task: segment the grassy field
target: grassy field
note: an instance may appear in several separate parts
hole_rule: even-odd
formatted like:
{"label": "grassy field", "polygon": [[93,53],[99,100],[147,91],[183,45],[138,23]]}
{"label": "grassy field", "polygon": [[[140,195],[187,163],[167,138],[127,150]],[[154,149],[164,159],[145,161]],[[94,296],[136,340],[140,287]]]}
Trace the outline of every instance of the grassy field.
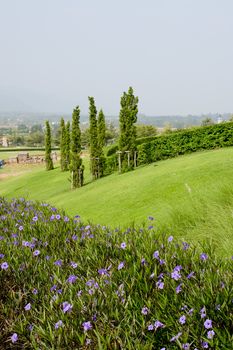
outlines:
{"label": "grassy field", "polygon": [[[224,250],[229,250],[229,246],[233,241],[233,191],[232,186],[233,160],[233,148],[202,152],[160,162],[139,168],[135,171],[121,175],[115,174],[91,183],[87,159],[85,180],[87,184],[84,187],[70,192],[69,173],[61,173],[59,168],[49,172],[37,167],[28,172],[15,177],[10,177],[0,180],[0,193],[8,198],[23,196],[27,198],[51,203],[66,210],[68,214],[74,215],[79,214],[83,220],[106,225],[118,225],[125,226],[133,223],[140,224],[150,215],[155,217],[155,223],[162,230],[169,230],[180,236],[190,239],[202,240],[208,236],[212,238],[214,242]],[[2,169],[0,174],[7,170]]]}

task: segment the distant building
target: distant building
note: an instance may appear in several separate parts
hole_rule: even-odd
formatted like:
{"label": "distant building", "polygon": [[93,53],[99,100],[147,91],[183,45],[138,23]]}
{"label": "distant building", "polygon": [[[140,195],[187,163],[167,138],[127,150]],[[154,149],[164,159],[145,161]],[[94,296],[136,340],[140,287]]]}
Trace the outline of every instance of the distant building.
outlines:
{"label": "distant building", "polygon": [[219,115],[217,119],[217,124],[219,124],[223,122],[223,119],[221,115]]}
{"label": "distant building", "polygon": [[9,141],[7,137],[5,136],[3,136],[0,140],[0,144],[4,147],[9,147]]}

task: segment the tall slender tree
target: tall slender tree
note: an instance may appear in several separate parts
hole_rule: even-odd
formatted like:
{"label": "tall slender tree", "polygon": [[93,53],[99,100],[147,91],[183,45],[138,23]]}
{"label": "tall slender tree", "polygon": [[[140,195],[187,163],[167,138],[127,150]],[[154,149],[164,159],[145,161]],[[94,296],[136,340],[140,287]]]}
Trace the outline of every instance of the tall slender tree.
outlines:
{"label": "tall slender tree", "polygon": [[105,118],[102,108],[99,112],[98,117],[97,123],[98,129],[98,147],[102,150],[105,145],[106,127]]}
{"label": "tall slender tree", "polygon": [[95,104],[94,98],[92,97],[88,97],[89,101],[89,109],[90,139],[90,168],[92,176],[93,180],[94,179],[98,178],[99,174],[99,159],[98,140],[97,119],[97,110]]}
{"label": "tall slender tree", "polygon": [[65,169],[66,171],[69,170],[70,162],[70,123],[71,122],[67,121],[66,128],[66,143],[65,158],[66,158],[65,163]]}
{"label": "tall slender tree", "polygon": [[101,177],[104,175],[105,161],[105,160],[103,149],[104,145],[105,147],[106,128],[105,117],[103,112],[101,108],[98,115],[97,126],[98,145],[98,150],[99,154],[98,158],[99,158],[98,176]]}
{"label": "tall slender tree", "polygon": [[72,118],[71,144],[71,160],[70,164],[71,180],[71,187],[72,189],[83,186],[83,173],[84,169],[82,165],[82,160],[80,156],[81,148],[81,141],[80,120],[80,110],[78,105],[73,111]]}
{"label": "tall slender tree", "polygon": [[66,128],[65,123],[63,118],[61,118],[60,125],[60,157],[61,171],[65,171],[67,170],[66,161]]}
{"label": "tall slender tree", "polygon": [[119,122],[120,122],[120,131],[119,146],[119,150],[123,152],[121,158],[122,156],[122,162],[123,168],[128,168],[128,156],[126,152],[130,152],[129,153],[130,160],[129,165],[131,169],[133,165],[133,155],[136,148],[136,128],[135,123],[137,122],[138,104],[138,97],[134,96],[133,88],[129,86],[128,93],[124,92],[121,98],[121,106]]}
{"label": "tall slender tree", "polygon": [[50,170],[54,169],[53,162],[51,156],[51,130],[50,126],[49,121],[46,121],[45,125],[46,125],[45,142],[45,154],[46,170]]}

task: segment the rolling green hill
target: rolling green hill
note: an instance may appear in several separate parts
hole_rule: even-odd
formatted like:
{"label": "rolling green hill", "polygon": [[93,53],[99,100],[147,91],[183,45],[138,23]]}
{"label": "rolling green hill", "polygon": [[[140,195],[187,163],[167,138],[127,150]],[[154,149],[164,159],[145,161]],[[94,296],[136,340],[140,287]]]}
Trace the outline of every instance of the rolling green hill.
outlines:
{"label": "rolling green hill", "polygon": [[229,244],[233,245],[233,188],[232,184],[233,166],[233,147],[211,151],[207,151],[158,162],[121,175],[114,174],[91,183],[89,173],[85,178],[88,183],[84,187],[71,192],[68,181],[69,173],[61,173],[59,168],[49,172],[39,168],[34,169],[29,173],[16,177],[0,180],[0,194],[7,197],[16,197],[23,196],[27,198],[47,202],[64,209],[71,215],[80,215],[83,220],[113,226],[125,226],[132,223],[141,224],[150,215],[155,217],[154,224],[159,226],[161,230],[168,230],[189,239],[202,239],[208,236],[213,238],[217,245],[220,241],[223,249],[229,249]]}

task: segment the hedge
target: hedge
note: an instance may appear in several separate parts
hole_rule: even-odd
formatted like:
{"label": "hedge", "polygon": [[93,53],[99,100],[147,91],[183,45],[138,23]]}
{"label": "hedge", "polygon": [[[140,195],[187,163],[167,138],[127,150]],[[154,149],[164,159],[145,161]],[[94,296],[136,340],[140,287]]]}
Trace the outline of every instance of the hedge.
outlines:
{"label": "hedge", "polygon": [[159,136],[152,141],[143,143],[137,147],[138,151],[138,165],[149,163],[164,159],[171,158],[188,153],[191,153],[200,150],[205,150],[231,146],[233,146],[233,122],[226,122],[228,123],[217,124],[215,125],[182,130],[165,135]]}
{"label": "hedge", "polygon": [[[158,136],[155,135],[153,136],[144,137],[136,139],[136,144],[137,146],[142,144],[145,143],[150,142],[156,139]],[[106,154],[107,156],[111,156],[117,152],[118,150],[118,144],[116,144],[112,145],[107,151]]]}

